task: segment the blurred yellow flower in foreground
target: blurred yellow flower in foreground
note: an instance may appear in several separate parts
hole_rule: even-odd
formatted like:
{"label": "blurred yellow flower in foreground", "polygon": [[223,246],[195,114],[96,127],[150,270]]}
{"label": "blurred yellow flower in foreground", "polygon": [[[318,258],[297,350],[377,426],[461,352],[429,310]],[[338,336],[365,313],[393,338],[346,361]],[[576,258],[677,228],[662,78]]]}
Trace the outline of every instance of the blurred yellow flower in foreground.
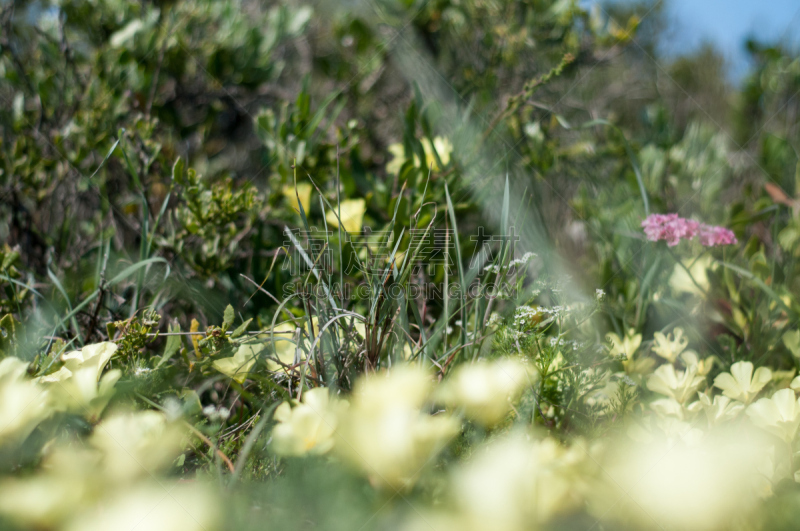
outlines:
{"label": "blurred yellow flower in foreground", "polygon": [[244,344],[239,346],[234,356],[213,361],[213,365],[215,369],[241,384],[247,378],[250,368],[255,364],[258,355],[264,347],[262,344]]}
{"label": "blurred yellow flower in foreground", "polygon": [[64,364],[59,370],[40,379],[41,383],[46,384],[52,395],[55,409],[84,415],[92,422],[96,422],[115,393],[115,385],[121,376],[121,370],[114,369],[103,374],[104,367],[117,351],[117,345],[109,341],[97,344],[84,346],[81,351],[73,351],[62,356]]}
{"label": "blurred yellow flower in foreground", "polygon": [[730,529],[754,505],[761,478],[756,466],[756,461],[765,449],[757,437],[741,437],[741,430],[735,434],[723,431],[688,440],[656,438],[643,443],[621,440],[608,446],[610,450],[608,456],[600,461],[603,471],[603,482],[591,490],[591,511],[601,519],[621,521],[630,529]]}
{"label": "blurred yellow flower in foreground", "polygon": [[[341,201],[340,206],[340,210],[341,224],[343,229],[350,233],[357,234],[361,232],[363,217],[366,211],[366,201],[362,198],[357,199],[352,199]],[[330,225],[329,230],[335,230],[339,225],[339,220],[336,212],[329,209],[326,213],[326,222]]]}
{"label": "blurred yellow flower in foreground", "polygon": [[119,414],[105,419],[97,425],[89,440],[91,446],[103,454],[103,463],[111,473],[111,479],[115,481],[128,481],[136,477],[147,477],[171,463],[180,453],[184,431],[166,420],[163,414],[155,411],[144,411],[135,413]]}
{"label": "blurred yellow flower in foreground", "polygon": [[272,431],[273,449],[278,455],[290,455],[297,456],[307,454],[320,454],[328,452],[334,445],[334,433],[338,422],[336,408],[345,406],[330,399],[328,388],[316,388],[304,392],[301,401],[292,408],[288,402],[283,403],[275,410],[274,419],[279,422]]}
{"label": "blurred yellow flower in foreground", "polygon": [[772,378],[772,371],[768,368],[764,367],[760,367],[753,373],[754,365],[750,362],[737,362],[731,366],[731,372],[719,374],[714,381],[714,386],[722,389],[725,396],[744,403],[749,404],[755,397]]}
{"label": "blurred yellow flower in foreground", "polygon": [[580,505],[583,494],[578,474],[590,471],[585,469],[588,453],[582,449],[565,447],[555,440],[548,438],[541,441],[529,442],[524,434],[518,433],[490,445],[484,453],[455,473],[453,483],[460,508],[479,529],[528,529],[532,523],[544,524],[558,514]]}
{"label": "blurred yellow flower in foreground", "polygon": [[790,389],[783,389],[774,393],[771,398],[762,398],[747,408],[747,415],[755,425],[789,443],[793,440],[800,425],[800,400],[796,399],[794,391]]}
{"label": "blurred yellow flower in foreground", "polygon": [[25,376],[28,364],[14,357],[9,357],[0,362],[0,448],[19,445],[27,438],[37,425],[47,418],[51,412],[48,392],[42,387],[36,384]]}
{"label": "blurred yellow flower in foreground", "polygon": [[470,460],[452,473],[450,480],[452,506],[438,512],[427,514],[412,520],[406,529],[430,529],[460,531],[521,531],[536,529],[558,516],[582,505],[588,484],[595,474],[593,449],[580,446],[566,447],[550,437],[538,442],[522,431],[505,436],[490,443]]}
{"label": "blurred yellow flower in foreground", "polygon": [[99,374],[116,352],[118,348],[116,344],[112,342],[102,342],[96,344],[86,345],[79,351],[73,351],[63,355],[62,359],[66,368],[73,371],[86,367],[94,367]]}
{"label": "blurred yellow flower in foreground", "polygon": [[0,514],[26,527],[69,530],[116,529],[182,530],[207,529],[216,524],[216,502],[199,486],[191,487],[166,480],[154,480],[155,476],[172,463],[181,449],[182,431],[167,422],[161,412],[146,411],[114,415],[96,425],[87,445],[57,445],[47,450],[41,470],[37,474],[19,478],[8,478],[0,483]]}
{"label": "blurred yellow flower in foreground", "polygon": [[423,469],[433,458],[460,430],[460,422],[446,414],[431,415],[421,409],[428,399],[432,386],[432,378],[425,371],[407,366],[395,366],[389,371],[369,375],[358,381],[352,395],[351,404],[340,416],[336,435],[335,450],[343,459],[364,472],[375,486],[386,486],[396,489],[406,489],[412,486]]}
{"label": "blurred yellow flower in foreground", "polygon": [[685,403],[697,391],[701,384],[705,383],[705,378],[697,375],[696,367],[687,367],[685,371],[676,371],[674,367],[668,363],[659,367],[647,380],[647,387],[653,391],[667,396],[672,398],[681,404]]}
{"label": "blurred yellow flower in foreground", "polygon": [[461,365],[454,372],[439,388],[437,394],[438,401],[452,408],[463,408],[465,415],[485,426],[492,426],[503,420],[511,409],[511,402],[517,400],[523,389],[534,381],[528,369],[519,361],[508,358],[502,360]]}
{"label": "blurred yellow flower in foreground", "polygon": [[132,529],[147,531],[209,531],[216,528],[219,517],[217,498],[212,492],[200,485],[178,484],[153,481],[115,492],[112,496],[82,513],[65,527],[65,531],[102,531]]}

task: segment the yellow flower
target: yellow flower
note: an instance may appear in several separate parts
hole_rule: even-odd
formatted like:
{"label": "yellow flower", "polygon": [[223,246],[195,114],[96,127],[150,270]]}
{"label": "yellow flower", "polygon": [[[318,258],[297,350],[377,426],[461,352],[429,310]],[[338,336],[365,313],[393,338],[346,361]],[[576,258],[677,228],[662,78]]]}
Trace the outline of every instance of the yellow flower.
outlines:
{"label": "yellow flower", "polygon": [[[433,172],[441,170],[434,154],[434,148],[444,166],[448,165],[450,160],[453,149],[452,143],[446,137],[436,136],[432,143],[427,137],[420,140],[425,156],[424,164],[421,164],[416,152],[413,157],[414,165],[426,171],[430,168]],[[386,166],[387,173],[392,174],[397,174],[406,161],[404,145],[400,143],[390,144],[388,151],[394,157]]]}
{"label": "yellow flower", "polygon": [[398,489],[406,489],[412,486],[423,469],[460,429],[460,423],[452,417],[442,414],[433,416],[421,410],[428,398],[432,385],[432,378],[422,370],[406,366],[394,366],[391,371],[367,376],[358,381],[353,393],[350,407],[340,415],[336,438],[335,451],[344,459],[367,474],[373,484]]}
{"label": "yellow flower", "polygon": [[613,356],[626,356],[630,361],[641,344],[642,340],[642,334],[636,334],[634,328],[629,329],[624,338],[620,338],[616,333],[610,333],[606,334],[606,339],[611,343],[611,347],[609,354]]}
{"label": "yellow flower", "polygon": [[701,384],[705,382],[705,378],[697,375],[695,367],[689,367],[684,371],[676,371],[672,365],[666,364],[661,366],[648,378],[647,385],[650,390],[670,397],[682,404],[695,393]]}
{"label": "yellow flower", "polygon": [[447,165],[450,160],[450,155],[452,151],[452,145],[449,140],[440,136],[434,138],[432,145],[429,139],[423,138],[421,141],[426,158],[425,169],[432,168],[432,171],[439,171],[440,168],[434,154],[434,147],[443,165]]}
{"label": "yellow flower", "polygon": [[685,411],[683,405],[672,398],[665,398],[652,401],[649,406],[656,414],[663,418],[672,417],[681,420],[685,420]]}
{"label": "yellow flower", "polygon": [[649,373],[656,362],[651,358],[638,358],[634,356],[642,343],[642,334],[636,334],[634,329],[631,327],[622,339],[617,334],[613,333],[606,334],[606,339],[612,344],[608,355],[615,356],[625,356],[626,359],[621,362],[626,373],[631,376],[637,376],[635,380],[640,381],[639,375],[643,375]]}
{"label": "yellow flower", "polygon": [[22,443],[38,425],[50,415],[49,394],[43,387],[36,384],[25,376],[28,364],[14,357],[10,357],[0,361],[0,447],[16,446]]}
{"label": "yellow flower", "polygon": [[217,360],[213,362],[214,368],[239,383],[243,383],[246,378],[251,367],[255,364],[258,355],[264,347],[262,344],[244,344],[239,346],[234,356]]}
{"label": "yellow flower", "polygon": [[754,444],[746,438],[732,437],[728,432],[720,434],[707,434],[701,438],[694,436],[676,438],[658,436],[644,443],[621,440],[609,445],[609,450],[601,465],[604,472],[602,480],[593,490],[590,502],[591,512],[601,518],[619,520],[615,523],[609,522],[610,528],[651,529],[684,529],[703,530],[735,528],[754,500],[753,491],[759,475],[755,470],[754,462],[762,450],[761,445]]}
{"label": "yellow flower", "polygon": [[764,430],[777,436],[788,443],[793,440],[800,424],[800,400],[796,399],[794,391],[790,389],[783,389],[774,393],[771,398],[762,398],[747,408],[747,414],[753,423]]}
{"label": "yellow flower", "polygon": [[529,372],[524,365],[514,359],[504,359],[497,361],[461,365],[440,387],[437,394],[440,401],[450,407],[463,408],[465,415],[485,426],[492,426],[503,420],[511,409],[511,402],[518,399],[523,389],[532,382]]}
{"label": "yellow flower", "polygon": [[115,385],[121,376],[121,370],[115,369],[103,374],[103,369],[117,350],[116,344],[107,342],[84,346],[81,351],[74,351],[61,356],[65,364],[59,370],[40,379],[49,389],[53,397],[53,403],[56,410],[84,414],[92,423],[98,419],[115,392]]}
{"label": "yellow flower", "polygon": [[676,327],[673,332],[674,340],[671,334],[669,338],[660,332],[655,332],[654,337],[654,343],[652,348],[653,352],[673,364],[677,358],[685,349],[688,344],[688,338],[684,337],[684,331],[680,328]]}
{"label": "yellow flower", "polygon": [[[366,204],[364,199],[360,198],[341,201],[340,206],[340,210],[341,224],[343,229],[350,233],[359,234],[361,231],[363,219],[366,209]],[[326,221],[332,226],[332,230],[338,226],[339,222],[337,218],[337,213],[329,209],[326,213]]]}
{"label": "yellow flower", "polygon": [[689,269],[690,277],[685,268],[679,264],[675,264],[674,270],[669,280],[669,284],[673,291],[677,293],[686,293],[696,295],[701,295],[709,290],[709,283],[707,271],[712,265],[712,259],[709,255],[689,262],[685,262],[685,267]]}
{"label": "yellow flower", "polygon": [[772,378],[772,372],[769,368],[763,367],[758,368],[753,375],[753,371],[754,365],[750,362],[737,362],[731,366],[731,372],[718,375],[714,381],[714,386],[722,389],[724,395],[747,404],[749,404],[762,389]]}
{"label": "yellow flower", "polygon": [[115,481],[127,482],[136,477],[148,477],[172,462],[180,454],[183,431],[167,422],[163,414],[155,411],[143,411],[133,413],[119,414],[104,420],[98,424],[89,440],[92,447],[100,451],[103,456],[103,468],[114,472],[108,477]]}
{"label": "yellow flower", "polygon": [[714,364],[718,359],[713,355],[700,360],[696,352],[692,350],[687,350],[680,354],[681,360],[686,368],[691,366],[696,367],[697,374],[703,376],[707,376],[713,367]]}
{"label": "yellow flower", "polygon": [[714,397],[713,402],[708,394],[704,393],[699,393],[699,401],[696,403],[704,410],[710,425],[719,425],[735,418],[744,410],[745,405],[740,402],[732,400],[728,397],[718,395]]}
{"label": "yellow flower", "polygon": [[198,484],[175,483],[169,482],[165,485],[160,481],[138,483],[131,488],[113,492],[103,501],[84,511],[63,528],[67,531],[100,531],[130,529],[154,531],[203,531],[216,528],[219,520],[218,501],[211,491]]}
{"label": "yellow flower", "polygon": [[64,363],[64,367],[71,371],[76,371],[77,369],[90,366],[95,368],[98,376],[102,373],[102,370],[116,352],[118,348],[116,344],[112,342],[101,342],[101,343],[84,346],[80,351],[74,351],[64,354],[61,358]]}
{"label": "yellow flower", "polygon": [[[26,528],[41,529],[52,529],[61,528],[57,524],[61,523],[83,507],[90,498],[94,497],[99,493],[93,492],[84,475],[85,471],[77,470],[75,475],[42,473],[22,478],[5,479],[0,484],[0,511],[4,516]],[[49,465],[53,459],[47,459]]]}
{"label": "yellow flower", "polygon": [[405,157],[403,144],[399,143],[395,143],[388,146],[388,151],[392,154],[393,158],[386,166],[387,173],[392,174],[397,174],[402,166],[405,162]]}
{"label": "yellow flower", "polygon": [[532,442],[525,434],[517,432],[492,442],[483,451],[477,452],[472,460],[454,472],[451,483],[458,510],[455,517],[462,521],[452,529],[516,530],[538,528],[559,514],[567,512],[581,505],[584,488],[582,478],[591,478],[591,469],[586,470],[590,451],[579,447],[568,448],[551,438]]}
{"label": "yellow flower", "polygon": [[[299,213],[299,204],[302,205],[303,209],[308,217],[311,205],[312,184],[308,183],[297,183],[296,193],[294,185],[288,185],[283,187],[282,192],[288,203],[291,208]],[[300,199],[300,203],[298,204],[297,195]]]}
{"label": "yellow flower", "polygon": [[[288,371],[287,366],[292,366],[295,362],[295,356],[297,348],[296,344],[294,343],[296,326],[290,322],[286,322],[281,324],[276,325],[273,330],[274,346],[274,352],[271,342],[267,343],[267,354],[265,359],[267,368],[271,372]],[[268,339],[270,334],[265,334]],[[277,360],[273,359],[277,356]]]}
{"label": "yellow flower", "polygon": [[329,390],[325,388],[317,388],[303,392],[301,403],[297,404],[292,408],[288,402],[282,403],[275,411],[274,418],[278,423],[273,430],[272,434],[274,451],[280,455],[287,455],[322,454],[328,452],[334,445],[334,433],[338,422],[336,412],[337,406],[329,397]]}

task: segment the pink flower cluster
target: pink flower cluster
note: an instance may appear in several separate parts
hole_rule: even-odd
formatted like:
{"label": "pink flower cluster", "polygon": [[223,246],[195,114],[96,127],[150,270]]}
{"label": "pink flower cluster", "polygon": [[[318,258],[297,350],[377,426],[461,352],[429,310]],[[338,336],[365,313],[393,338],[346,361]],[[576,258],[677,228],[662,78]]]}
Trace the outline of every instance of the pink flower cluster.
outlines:
{"label": "pink flower cluster", "polygon": [[737,239],[732,231],[723,227],[704,224],[696,221],[679,217],[677,213],[671,214],[652,214],[645,219],[641,225],[648,240],[653,241],[666,240],[669,247],[677,245],[681,239],[691,240],[697,235],[701,244],[705,246],[711,246],[733,244],[737,243]]}

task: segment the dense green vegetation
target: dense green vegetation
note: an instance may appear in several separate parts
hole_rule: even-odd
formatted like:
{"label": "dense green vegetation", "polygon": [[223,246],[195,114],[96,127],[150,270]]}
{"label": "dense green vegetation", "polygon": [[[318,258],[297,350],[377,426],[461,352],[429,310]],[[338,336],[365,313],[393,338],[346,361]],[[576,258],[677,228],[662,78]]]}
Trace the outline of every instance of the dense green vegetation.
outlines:
{"label": "dense green vegetation", "polygon": [[[669,62],[656,51],[665,20],[660,2],[585,8],[573,0],[320,2],[309,4],[211,0],[54,2],[21,0],[0,5],[0,342],[0,526],[16,529],[321,529],[791,528],[800,510],[798,449],[800,340],[800,59],[777,43],[748,42],[754,67],[739,87],[726,80],[723,60],[711,47]],[[663,228],[651,214],[679,214]]]}

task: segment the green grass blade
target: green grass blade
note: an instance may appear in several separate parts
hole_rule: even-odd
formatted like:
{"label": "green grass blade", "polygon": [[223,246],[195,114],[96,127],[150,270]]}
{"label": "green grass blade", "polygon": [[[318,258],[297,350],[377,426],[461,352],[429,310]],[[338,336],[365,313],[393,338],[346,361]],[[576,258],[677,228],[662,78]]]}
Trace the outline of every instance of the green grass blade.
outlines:
{"label": "green grass blade", "polygon": [[466,286],[460,247],[456,218],[447,183],[445,183],[445,193],[448,211],[451,223],[454,240],[460,287],[462,324],[461,329],[461,345],[466,344],[466,328],[467,324],[466,313]]}

